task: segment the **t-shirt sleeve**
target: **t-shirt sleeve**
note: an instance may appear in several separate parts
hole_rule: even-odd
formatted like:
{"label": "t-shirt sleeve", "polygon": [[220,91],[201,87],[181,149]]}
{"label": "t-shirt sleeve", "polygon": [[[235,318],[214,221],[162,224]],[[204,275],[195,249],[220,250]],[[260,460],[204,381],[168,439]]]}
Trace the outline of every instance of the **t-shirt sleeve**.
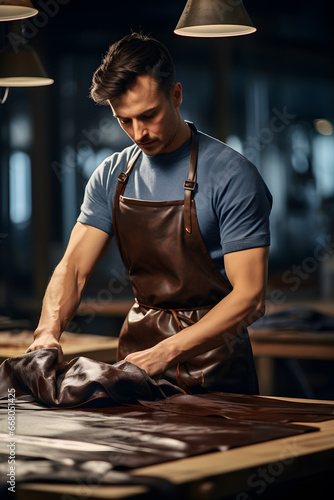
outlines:
{"label": "t-shirt sleeve", "polygon": [[234,252],[257,247],[270,245],[270,232],[269,217],[272,205],[272,197],[270,192],[264,181],[255,166],[240,154],[234,152],[229,159],[221,187],[219,190],[219,182],[216,188],[216,212],[219,219],[220,229],[220,236],[223,254]]}
{"label": "t-shirt sleeve", "polygon": [[113,236],[112,211],[112,204],[108,194],[110,165],[110,160],[106,159],[93,173],[86,186],[83,202],[81,206],[81,212],[77,220],[82,223],[95,227]]}

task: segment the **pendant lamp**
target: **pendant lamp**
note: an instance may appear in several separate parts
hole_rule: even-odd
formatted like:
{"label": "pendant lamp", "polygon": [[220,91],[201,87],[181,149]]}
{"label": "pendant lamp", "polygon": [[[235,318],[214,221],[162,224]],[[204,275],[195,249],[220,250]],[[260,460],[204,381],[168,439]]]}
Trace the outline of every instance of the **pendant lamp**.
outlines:
{"label": "pendant lamp", "polygon": [[30,0],[0,0],[0,21],[10,21],[14,20],[23,19],[34,16],[38,13],[38,9],[35,9]]}
{"label": "pendant lamp", "polygon": [[24,45],[16,52],[9,46],[0,53],[0,87],[30,87],[50,85],[55,81],[48,77],[42,65],[36,52],[27,45]]}
{"label": "pendant lamp", "polygon": [[255,32],[256,28],[253,25],[241,0],[188,0],[174,32],[175,34],[193,37],[225,37],[249,34]]}

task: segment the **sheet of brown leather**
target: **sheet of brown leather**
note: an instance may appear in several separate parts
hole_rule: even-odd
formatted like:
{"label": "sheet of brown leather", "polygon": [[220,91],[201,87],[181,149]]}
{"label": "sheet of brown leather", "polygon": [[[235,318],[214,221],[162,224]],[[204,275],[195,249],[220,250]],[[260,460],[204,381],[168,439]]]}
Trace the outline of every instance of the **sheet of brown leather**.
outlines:
{"label": "sheet of brown leather", "polygon": [[178,393],[184,393],[181,389],[163,380],[156,382],[147,376],[145,372],[135,365],[122,361],[113,365],[82,357],[75,358],[71,361],[59,364],[57,362],[57,348],[43,349],[5,360],[0,367],[0,399],[8,396],[8,388],[15,388],[16,396],[25,395],[32,395],[36,401],[46,406],[55,407],[74,407],[84,405],[91,401],[107,397],[108,405],[131,403],[141,398],[150,400],[159,399]]}
{"label": "sheet of brown leather", "polygon": [[[67,478],[75,482],[89,463],[99,463],[102,472],[99,484],[112,484],[120,479],[110,473],[116,470],[125,470],[220,450],[228,449],[318,430],[313,426],[291,424],[291,421],[313,422],[334,418],[334,405],[288,402],[251,396],[222,393],[213,393],[199,396],[187,395],[177,387],[160,380],[156,382],[133,364],[121,362],[111,365],[81,357],[60,365],[56,363],[57,353],[55,349],[44,349],[6,360],[0,367],[0,411],[1,439],[4,443],[8,438],[8,389],[15,389],[16,444],[20,460],[27,465],[21,467],[21,480],[31,477],[60,481],[67,473]],[[8,450],[4,445],[0,452],[7,460]],[[44,478],[42,471],[49,470]]]}
{"label": "sheet of brown leather", "polygon": [[61,364],[57,363],[57,348],[43,349],[5,360],[0,367],[0,399],[8,398],[8,389],[15,390],[16,398],[26,395],[31,396],[30,400],[51,408],[100,407],[127,405],[138,403],[155,411],[182,414],[192,414],[199,417],[218,415],[227,419],[270,422],[309,421],[320,421],[334,417],[334,406],[322,404],[305,404],[262,398],[254,396],[214,392],[204,395],[188,395],[180,388],[160,378],[156,380],[147,376],[144,370],[128,362],[120,361],[114,364],[103,363],[83,356]]}
{"label": "sheet of brown leather", "polygon": [[[222,450],[313,431],[311,427],[275,422],[255,422],[230,420],[213,416],[200,417],[192,414],[180,414],[148,408],[137,405],[131,408],[121,407],[92,411],[88,410],[17,410],[17,426],[16,445],[21,459],[22,456],[55,460],[61,463],[64,459],[76,462],[84,460],[109,462],[115,469],[134,468],[179,459],[212,451]],[[7,415],[1,410],[2,427]]]}
{"label": "sheet of brown leather", "polygon": [[157,411],[168,411],[168,413],[189,414],[200,416],[209,416],[217,415],[234,421],[263,422],[318,422],[331,419],[334,419],[334,405],[309,403],[301,403],[270,398],[265,398],[257,396],[242,395],[223,393],[211,393],[207,395],[192,396],[190,395],[176,395],[171,397],[164,401],[145,402],[141,400],[141,404]]}

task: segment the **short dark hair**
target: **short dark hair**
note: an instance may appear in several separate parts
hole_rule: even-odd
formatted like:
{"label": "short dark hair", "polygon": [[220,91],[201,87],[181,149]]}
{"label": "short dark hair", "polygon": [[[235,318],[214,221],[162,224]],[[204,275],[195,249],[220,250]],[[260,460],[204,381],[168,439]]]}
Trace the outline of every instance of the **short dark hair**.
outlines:
{"label": "short dark hair", "polygon": [[108,105],[110,101],[124,94],[129,87],[136,79],[138,75],[150,74],[158,83],[159,88],[165,92],[168,98],[172,87],[175,82],[175,67],[171,56],[167,48],[160,42],[153,37],[133,32],[111,45],[99,68],[94,72],[90,94],[91,98],[98,104],[104,105]]}

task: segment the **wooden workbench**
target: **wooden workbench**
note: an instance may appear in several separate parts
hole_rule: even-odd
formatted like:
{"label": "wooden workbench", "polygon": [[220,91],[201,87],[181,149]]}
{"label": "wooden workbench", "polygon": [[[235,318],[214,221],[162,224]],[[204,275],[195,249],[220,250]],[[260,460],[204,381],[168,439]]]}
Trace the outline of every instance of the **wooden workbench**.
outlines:
{"label": "wooden workbench", "polygon": [[[68,361],[75,357],[84,356],[104,362],[115,363],[118,342],[118,338],[94,335],[80,334],[76,334],[69,332],[63,332],[61,339],[61,343],[64,356],[63,360]],[[0,331],[0,363],[2,363],[5,359],[22,355],[33,341],[33,331],[24,330],[18,333]]]}
{"label": "wooden workbench", "polygon": [[[330,472],[334,473],[334,419],[323,423],[309,424],[320,428],[319,432],[305,434],[229,450],[204,455],[133,470],[130,474],[166,478],[177,486],[184,500],[216,500],[220,499],[249,500],[254,498],[264,500],[273,498],[272,488],[287,485],[291,490],[291,485],[300,482],[307,483],[314,478],[315,485],[321,475],[322,484]],[[334,345],[332,334],[307,333],[297,338],[296,335],[287,333],[276,335],[262,330],[251,334],[254,352],[257,359],[267,359],[278,356],[320,357],[320,359],[333,359]],[[19,500],[69,500],[75,498],[144,499],[149,497],[145,486],[102,486],[79,484],[36,484],[19,484],[15,497]],[[81,355],[107,362],[114,362],[116,353],[118,339],[92,335],[76,334],[65,332],[62,338],[64,361]],[[30,344],[32,339],[32,332],[25,331],[18,334],[1,335],[0,359],[21,355]],[[15,347],[10,342],[13,335],[17,341]],[[268,372],[262,375],[268,378]],[[315,500],[320,497],[309,497]]]}
{"label": "wooden workbench", "polygon": [[287,331],[275,331],[275,329],[257,329],[249,327],[249,331],[253,352],[255,359],[261,395],[273,395],[274,379],[274,362],[275,358],[281,358],[297,360],[299,359],[322,360],[334,360],[334,332]]}
{"label": "wooden workbench", "polygon": [[[274,381],[274,358],[303,359],[334,360],[334,332],[295,332],[258,329],[250,327],[249,330],[259,381],[261,395],[273,395]],[[115,362],[118,341],[118,337],[112,337],[64,332],[61,338],[61,343],[64,354],[64,361],[68,361],[77,356],[85,356],[97,360],[110,363]],[[0,332],[0,364],[8,357],[14,357],[23,354],[26,348],[31,344],[33,332],[26,330],[20,333]]]}
{"label": "wooden workbench", "polygon": [[[297,484],[306,486],[304,493],[301,489],[301,498],[308,499],[330,498],[323,494],[327,481],[334,469],[334,420],[312,424],[321,429],[317,432],[304,434],[224,451],[217,452],[138,469],[131,471],[132,475],[148,476],[167,479],[177,486],[183,500],[216,500],[221,499],[248,500],[258,498],[262,500],[281,498],[275,496],[274,492],[286,487],[285,499],[290,499],[289,492],[293,491],[293,486]],[[153,498],[146,495],[147,489],[143,486],[102,486],[79,484],[36,484],[19,484],[17,495],[17,500],[61,500],[67,500],[75,498],[112,499],[136,499]],[[314,496],[305,496],[305,491],[309,493],[316,484],[320,477],[319,494]],[[291,400],[309,402],[309,400]]]}

